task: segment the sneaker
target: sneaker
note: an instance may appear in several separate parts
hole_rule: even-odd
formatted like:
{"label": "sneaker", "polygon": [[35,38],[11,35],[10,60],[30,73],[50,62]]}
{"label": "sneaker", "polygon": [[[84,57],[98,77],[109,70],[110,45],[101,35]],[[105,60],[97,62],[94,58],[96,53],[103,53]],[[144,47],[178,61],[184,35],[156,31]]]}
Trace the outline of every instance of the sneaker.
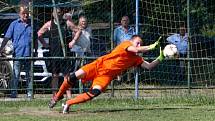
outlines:
{"label": "sneaker", "polygon": [[31,99],[29,100],[33,99],[33,96],[31,92],[27,92],[27,98],[28,100]]}
{"label": "sneaker", "polygon": [[16,91],[12,91],[10,97],[11,98],[17,98],[17,92]]}
{"label": "sneaker", "polygon": [[53,108],[57,103],[57,102],[65,97],[62,96],[59,98],[56,97],[56,94],[54,94],[51,99],[48,105],[50,107],[48,108]]}
{"label": "sneaker", "polygon": [[64,104],[63,102],[62,107],[63,109],[62,113],[64,114],[68,114],[69,112],[69,105],[68,104]]}
{"label": "sneaker", "polygon": [[17,95],[16,94],[12,94],[11,93],[10,98],[17,98]]}

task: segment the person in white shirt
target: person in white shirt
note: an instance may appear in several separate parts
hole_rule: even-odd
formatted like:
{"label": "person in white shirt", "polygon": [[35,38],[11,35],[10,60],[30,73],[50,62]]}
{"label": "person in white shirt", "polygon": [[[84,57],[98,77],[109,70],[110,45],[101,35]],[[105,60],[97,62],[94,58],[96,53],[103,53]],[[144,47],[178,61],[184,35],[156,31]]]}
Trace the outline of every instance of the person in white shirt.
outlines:
{"label": "person in white shirt", "polygon": [[91,43],[90,39],[92,36],[92,31],[91,27],[88,26],[87,18],[83,16],[80,16],[79,19],[79,23],[76,27],[72,28],[73,30],[74,37],[73,38],[70,42],[69,45],[70,50],[73,52],[75,52],[79,54],[79,56],[83,56],[85,52],[86,53],[90,53],[91,51],[90,47]]}
{"label": "person in white shirt", "polygon": [[[70,53],[71,51],[75,57],[83,57],[87,54],[91,54],[91,43],[92,33],[92,29],[88,24],[87,18],[84,16],[80,16],[79,18],[78,25],[75,24],[71,17],[68,18],[70,19],[67,19],[70,26],[69,27],[72,31],[73,36],[71,40],[68,45],[70,49]],[[72,60],[72,65],[74,65],[74,71],[79,68],[79,66],[83,65],[83,61],[79,60],[74,60],[73,62]]]}

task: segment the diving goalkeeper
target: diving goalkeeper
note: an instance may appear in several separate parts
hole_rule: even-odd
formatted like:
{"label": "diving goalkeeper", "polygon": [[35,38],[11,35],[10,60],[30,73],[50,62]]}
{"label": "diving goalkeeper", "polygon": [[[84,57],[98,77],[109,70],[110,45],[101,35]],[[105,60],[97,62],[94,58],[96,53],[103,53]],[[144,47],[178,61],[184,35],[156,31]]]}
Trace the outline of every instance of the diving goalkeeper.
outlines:
{"label": "diving goalkeeper", "polygon": [[160,55],[153,61],[151,63],[146,61],[141,57],[136,54],[141,52],[143,53],[154,49],[159,46],[159,42],[160,38],[155,43],[148,46],[141,46],[143,42],[140,36],[138,35],[133,35],[130,41],[125,41],[120,44],[110,53],[98,58],[98,59],[82,67],[74,73],[68,76],[67,77],[62,84],[59,90],[51,99],[49,103],[49,108],[53,108],[56,104],[57,102],[63,98],[63,95],[67,89],[73,87],[76,82],[80,79],[81,79],[82,83],[84,83],[90,80],[93,82],[89,91],[78,95],[74,98],[67,101],[66,102],[63,106],[63,113],[68,113],[69,111],[69,107],[72,105],[85,102],[90,100],[99,95],[106,90],[107,87],[114,78],[122,72],[131,67],[136,66],[140,66],[143,68],[151,69],[153,68],[161,62],[164,58],[163,53],[160,48]]}

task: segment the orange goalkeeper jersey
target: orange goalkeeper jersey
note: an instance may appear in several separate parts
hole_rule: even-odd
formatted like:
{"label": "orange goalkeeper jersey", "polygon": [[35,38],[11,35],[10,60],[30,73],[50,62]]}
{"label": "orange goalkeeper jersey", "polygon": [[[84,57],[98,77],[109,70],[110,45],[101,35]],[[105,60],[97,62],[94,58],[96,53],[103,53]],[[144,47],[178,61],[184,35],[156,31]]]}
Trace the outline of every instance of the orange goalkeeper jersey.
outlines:
{"label": "orange goalkeeper jersey", "polygon": [[125,41],[120,44],[110,53],[101,57],[96,60],[97,62],[97,76],[102,75],[114,76],[118,75],[122,72],[126,70],[131,67],[140,65],[143,61],[143,58],[137,55],[136,53],[127,51],[127,48],[132,45],[131,41]]}

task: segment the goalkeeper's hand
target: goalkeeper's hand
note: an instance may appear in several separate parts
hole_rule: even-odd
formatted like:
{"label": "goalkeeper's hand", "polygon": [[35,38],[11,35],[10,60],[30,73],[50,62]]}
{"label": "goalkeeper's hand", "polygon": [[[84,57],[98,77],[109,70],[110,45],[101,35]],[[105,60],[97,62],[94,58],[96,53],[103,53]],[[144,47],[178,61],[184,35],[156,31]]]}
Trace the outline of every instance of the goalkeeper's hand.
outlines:
{"label": "goalkeeper's hand", "polygon": [[154,43],[150,45],[149,44],[149,49],[152,50],[156,49],[155,48],[160,46],[160,41],[162,37],[161,35],[158,40]]}
{"label": "goalkeeper's hand", "polygon": [[160,49],[160,55],[155,59],[158,60],[161,62],[163,61],[165,57],[164,56],[162,49],[161,51],[161,46]]}

